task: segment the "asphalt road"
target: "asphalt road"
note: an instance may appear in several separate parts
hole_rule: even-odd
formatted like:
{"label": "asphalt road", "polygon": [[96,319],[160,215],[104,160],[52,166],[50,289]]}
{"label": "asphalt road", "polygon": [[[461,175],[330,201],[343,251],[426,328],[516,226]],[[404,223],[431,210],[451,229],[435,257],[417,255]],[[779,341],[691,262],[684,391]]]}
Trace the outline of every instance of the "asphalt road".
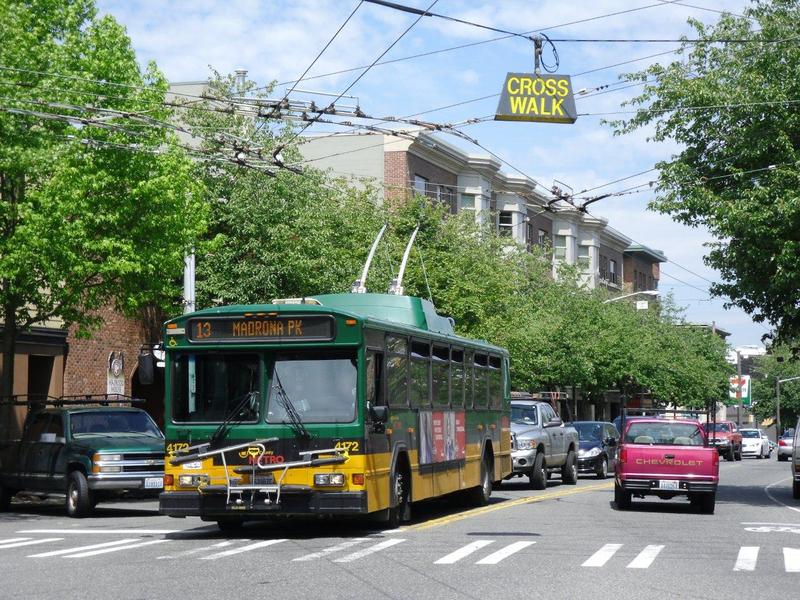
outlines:
{"label": "asphalt road", "polygon": [[486,508],[467,510],[447,500],[414,507],[414,523],[391,532],[371,529],[358,522],[288,521],[248,525],[237,535],[221,534],[216,527],[193,518],[181,520],[158,516],[155,502],[99,505],[96,517],[80,520],[68,519],[57,502],[14,502],[11,512],[0,514],[0,598],[33,600],[38,598],[118,600],[168,598],[216,599],[239,597],[270,598],[422,598],[427,599],[486,598],[736,598],[794,597],[800,584],[800,502],[792,500],[789,464],[771,459],[721,464],[721,482],[715,515],[696,515],[684,500],[634,502],[633,510],[620,513],[613,505],[612,480],[581,479],[577,486],[562,485],[556,476],[546,491],[530,491],[524,478],[505,483]]}

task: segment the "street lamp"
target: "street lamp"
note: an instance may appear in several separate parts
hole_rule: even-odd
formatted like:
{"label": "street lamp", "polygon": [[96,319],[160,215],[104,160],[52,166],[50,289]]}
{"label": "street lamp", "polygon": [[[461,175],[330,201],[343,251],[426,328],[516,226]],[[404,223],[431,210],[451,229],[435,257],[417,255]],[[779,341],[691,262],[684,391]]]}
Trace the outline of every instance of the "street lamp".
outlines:
{"label": "street lamp", "polygon": [[601,302],[604,304],[617,301],[626,298],[633,296],[642,295],[659,296],[659,290],[642,290],[608,299]]}
{"label": "street lamp", "polygon": [[795,380],[799,380],[800,376],[796,376],[794,377],[779,379],[776,380],[776,439],[781,436],[780,423],[780,384],[783,383]]}

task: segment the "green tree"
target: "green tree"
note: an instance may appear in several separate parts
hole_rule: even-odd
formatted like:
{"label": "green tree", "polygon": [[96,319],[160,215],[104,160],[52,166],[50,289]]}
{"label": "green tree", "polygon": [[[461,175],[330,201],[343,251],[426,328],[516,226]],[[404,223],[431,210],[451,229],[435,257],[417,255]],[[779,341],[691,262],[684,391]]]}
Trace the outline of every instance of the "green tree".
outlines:
{"label": "green tree", "polygon": [[800,305],[797,301],[797,283],[800,273],[800,114],[796,107],[800,94],[800,48],[796,41],[800,4],[797,0],[757,2],[740,16],[725,14],[711,27],[691,20],[698,42],[684,42],[680,60],[665,66],[657,64],[625,78],[645,84],[643,93],[625,104],[639,107],[633,118],[612,123],[619,135],[652,125],[654,141],[674,140],[681,149],[668,161],[659,162],[660,178],[652,208],[690,226],[706,226],[716,240],[710,244],[705,263],[719,271],[723,282],[711,285],[712,293],[729,298],[731,303],[751,314],[756,321],[766,320],[775,325],[778,338],[789,339],[800,334]]}
{"label": "green tree", "polygon": [[166,122],[170,113],[163,103],[168,84],[152,63],[142,72],[123,28],[110,17],[98,17],[92,0],[0,0],[0,69],[3,74],[0,128],[0,295],[3,365],[0,395],[12,393],[16,334],[36,324],[55,319],[78,325],[79,333],[88,334],[99,322],[96,311],[107,304],[129,313],[147,305],[175,304],[184,255],[202,226],[204,214],[199,187],[191,177],[189,162],[174,145]]}
{"label": "green tree", "polygon": [[[770,353],[755,359],[755,373],[752,380],[752,388],[753,411],[760,421],[767,420],[772,420],[776,418],[776,380],[781,379],[787,379],[800,376],[800,362],[793,355],[792,348],[787,345],[777,345],[770,348]],[[784,428],[793,426],[800,413],[800,379],[781,384],[780,393],[781,422]]]}

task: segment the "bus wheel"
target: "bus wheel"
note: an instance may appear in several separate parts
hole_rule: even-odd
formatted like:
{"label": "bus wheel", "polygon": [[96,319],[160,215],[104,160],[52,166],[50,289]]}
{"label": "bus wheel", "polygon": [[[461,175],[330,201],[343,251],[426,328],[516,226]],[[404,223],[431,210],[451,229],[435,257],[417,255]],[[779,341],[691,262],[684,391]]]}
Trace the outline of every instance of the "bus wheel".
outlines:
{"label": "bus wheel", "polygon": [[15,491],[7,487],[0,483],[0,511],[8,511],[10,507],[12,497],[15,495]]}
{"label": "bus wheel", "polygon": [[236,519],[217,519],[217,525],[220,531],[226,533],[233,533],[237,532],[241,530],[243,526],[243,521]]}
{"label": "bus wheel", "polygon": [[477,506],[484,506],[488,504],[492,490],[492,466],[487,454],[485,454],[481,462],[480,479],[480,485],[470,490],[469,495],[470,504]]}
{"label": "bus wheel", "polygon": [[389,529],[393,529],[397,528],[404,522],[410,521],[411,517],[410,486],[410,477],[408,471],[402,468],[395,468],[391,480],[391,487],[392,505],[388,510],[388,516],[387,525]]}

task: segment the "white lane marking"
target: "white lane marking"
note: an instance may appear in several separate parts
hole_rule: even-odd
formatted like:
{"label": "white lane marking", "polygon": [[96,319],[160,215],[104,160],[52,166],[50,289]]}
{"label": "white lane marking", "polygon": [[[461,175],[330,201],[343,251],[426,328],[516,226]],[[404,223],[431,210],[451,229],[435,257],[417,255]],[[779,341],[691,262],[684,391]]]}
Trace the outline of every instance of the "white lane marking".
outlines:
{"label": "white lane marking", "polygon": [[100,548],[108,547],[140,541],[140,538],[129,538],[110,542],[109,542],[79,547],[75,547],[31,555],[27,558],[37,558],[55,556]]}
{"label": "white lane marking", "polygon": [[308,561],[323,557],[330,554],[349,548],[358,544],[369,540],[370,538],[361,537],[363,538],[356,538],[345,541],[337,545],[331,546],[317,552],[309,554],[293,559],[293,562]]}
{"label": "white lane marking", "polygon": [[769,489],[770,488],[776,485],[792,479],[793,478],[789,477],[777,481],[764,487],[764,490],[767,496],[776,503],[790,510],[800,513],[800,509],[788,505],[776,499],[771,493]]}
{"label": "white lane marking", "polygon": [[0,544],[14,543],[15,542],[24,541],[32,539],[33,538],[25,537],[19,537],[17,538],[12,538],[4,539],[0,540]]}
{"label": "white lane marking", "polygon": [[274,539],[272,540],[267,540],[232,549],[203,557],[199,560],[213,560],[261,548],[287,541],[287,539]]}
{"label": "white lane marking", "polygon": [[178,558],[188,556],[194,555],[209,549],[210,548],[218,548],[230,546],[235,542],[232,541],[224,541],[210,546],[202,547],[184,551],[169,555],[164,555],[156,557],[157,560]]}
{"label": "white lane marking", "polygon": [[453,564],[465,557],[490,544],[494,543],[493,540],[477,540],[456,550],[434,562],[434,564]]}
{"label": "white lane marking", "polygon": [[800,572],[800,550],[795,548],[788,548],[784,547],[783,550],[785,570],[787,572],[795,573]]}
{"label": "white lane marking", "polygon": [[606,544],[601,548],[582,564],[583,567],[603,567],[624,544]]}
{"label": "white lane marking", "polygon": [[13,543],[8,543],[0,545],[0,549],[6,549],[27,546],[63,540],[65,538],[44,538],[40,539],[37,539],[25,541],[21,541]]}
{"label": "white lane marking", "polygon": [[644,569],[648,568],[663,549],[665,545],[647,545],[636,558],[627,565],[627,568],[636,569]]}
{"label": "white lane marking", "polygon": [[739,524],[746,525],[764,525],[785,526],[796,527],[800,528],[800,523],[788,523],[766,522],[742,522]]}
{"label": "white lane marking", "polygon": [[98,555],[141,547],[168,542],[171,540],[163,539],[158,540],[154,540],[126,545],[77,553],[78,554],[70,554],[63,556],[66,558],[80,558]]}
{"label": "white lane marking", "polygon": [[754,571],[757,561],[760,547],[742,546],[739,551],[736,562],[733,568],[733,571]]}
{"label": "white lane marking", "polygon": [[355,552],[333,561],[337,563],[345,563],[354,561],[369,555],[383,550],[395,545],[406,541],[405,539],[393,538],[384,541],[359,551]]}
{"label": "white lane marking", "polygon": [[181,533],[183,530],[149,529],[30,529],[17,531],[17,533],[36,533],[59,534],[112,534],[129,535],[164,534]]}
{"label": "white lane marking", "polygon": [[523,549],[536,543],[533,541],[521,541],[519,542],[515,542],[491,554],[475,563],[480,565],[489,564],[496,564],[515,553]]}

